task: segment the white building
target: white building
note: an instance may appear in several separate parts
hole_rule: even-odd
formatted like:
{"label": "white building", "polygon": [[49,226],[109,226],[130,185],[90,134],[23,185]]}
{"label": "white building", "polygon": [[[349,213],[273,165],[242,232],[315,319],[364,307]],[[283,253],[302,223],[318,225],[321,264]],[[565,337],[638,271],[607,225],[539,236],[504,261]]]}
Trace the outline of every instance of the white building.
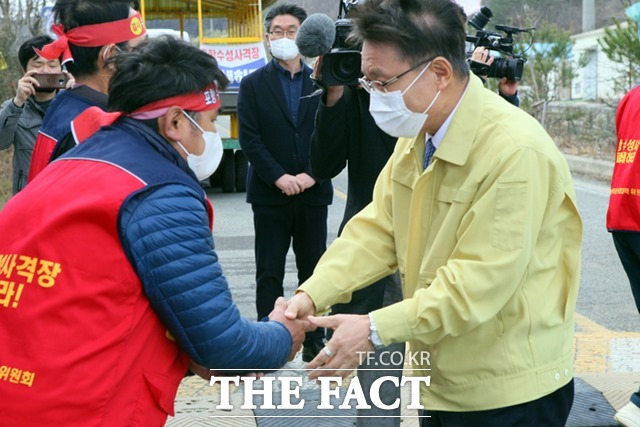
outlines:
{"label": "white building", "polygon": [[[624,65],[609,60],[598,43],[605,33],[604,27],[570,36],[574,42],[573,51],[574,63],[577,76],[572,80],[571,99],[581,100],[612,99],[620,98],[625,92],[615,89],[615,80],[619,81],[624,72]],[[581,69],[578,64],[583,59],[587,64]],[[626,21],[621,24],[626,27]],[[613,25],[608,28],[616,29]]]}

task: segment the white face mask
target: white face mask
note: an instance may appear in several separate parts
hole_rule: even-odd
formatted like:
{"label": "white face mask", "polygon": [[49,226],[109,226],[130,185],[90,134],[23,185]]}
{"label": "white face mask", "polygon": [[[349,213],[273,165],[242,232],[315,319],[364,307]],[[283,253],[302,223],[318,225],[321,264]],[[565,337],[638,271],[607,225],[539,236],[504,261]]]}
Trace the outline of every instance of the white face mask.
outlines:
{"label": "white face mask", "polygon": [[198,155],[189,153],[179,141],[175,141],[187,155],[187,162],[189,167],[194,173],[199,180],[204,180],[210,177],[217,169],[221,161],[223,153],[223,147],[221,138],[217,132],[205,131],[187,114],[183,111],[185,115],[203,134],[205,148],[202,154]]}
{"label": "white face mask", "polygon": [[377,125],[381,129],[390,136],[412,138],[417,136],[422,129],[428,117],[428,112],[436,101],[440,94],[440,90],[423,113],[412,112],[406,105],[404,101],[403,96],[415,83],[428,68],[431,62],[429,62],[426,66],[408,87],[404,91],[382,92],[375,89],[371,91],[370,104],[369,110]]}
{"label": "white face mask", "polygon": [[299,54],[298,48],[294,40],[285,37],[273,40],[270,40],[270,47],[272,56],[277,59],[285,61],[290,60],[296,58]]}

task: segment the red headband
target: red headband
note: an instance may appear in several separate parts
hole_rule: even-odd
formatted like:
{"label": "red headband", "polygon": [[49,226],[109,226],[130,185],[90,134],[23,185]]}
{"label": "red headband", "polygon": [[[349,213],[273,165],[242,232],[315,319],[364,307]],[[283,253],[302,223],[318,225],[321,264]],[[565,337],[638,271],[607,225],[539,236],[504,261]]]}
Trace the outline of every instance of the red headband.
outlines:
{"label": "red headband", "polygon": [[62,25],[58,24],[52,25],[51,30],[60,37],[55,41],[45,46],[41,49],[34,48],[35,52],[40,56],[48,60],[52,60],[59,59],[62,55],[62,63],[74,60],[69,47],[69,43],[82,47],[97,47],[124,42],[140,36],[146,33],[140,14],[137,13],[130,17],[116,21],[102,23],[76,27],[65,33]]}
{"label": "red headband", "polygon": [[[214,83],[202,92],[184,94],[156,101],[141,107],[133,112],[127,115],[132,117],[143,116],[146,118],[156,118],[164,114],[169,107],[177,106],[187,111],[193,111],[197,112],[214,110],[219,108],[221,104],[220,97]],[[71,129],[75,139],[78,144],[82,142],[91,136],[103,126],[109,126],[125,114],[121,112],[106,112],[99,108],[94,106],[86,110],[74,119],[71,123]]]}

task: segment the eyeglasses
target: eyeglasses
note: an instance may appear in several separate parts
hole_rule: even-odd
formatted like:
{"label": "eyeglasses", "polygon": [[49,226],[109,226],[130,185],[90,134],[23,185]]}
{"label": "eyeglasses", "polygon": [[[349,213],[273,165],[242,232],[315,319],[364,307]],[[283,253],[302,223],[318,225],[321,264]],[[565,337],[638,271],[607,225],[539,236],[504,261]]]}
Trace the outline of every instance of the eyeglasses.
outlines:
{"label": "eyeglasses", "polygon": [[385,87],[397,81],[405,75],[423,65],[433,60],[429,59],[423,61],[419,63],[402,73],[384,82],[376,80],[370,80],[366,77],[359,78],[358,81],[367,92],[370,93],[375,90],[379,91],[383,91]]}
{"label": "eyeglasses", "polygon": [[286,35],[286,37],[290,39],[294,39],[297,34],[298,30],[297,28],[295,29],[290,29],[285,31],[280,29],[277,29],[268,33],[274,38],[281,38]]}

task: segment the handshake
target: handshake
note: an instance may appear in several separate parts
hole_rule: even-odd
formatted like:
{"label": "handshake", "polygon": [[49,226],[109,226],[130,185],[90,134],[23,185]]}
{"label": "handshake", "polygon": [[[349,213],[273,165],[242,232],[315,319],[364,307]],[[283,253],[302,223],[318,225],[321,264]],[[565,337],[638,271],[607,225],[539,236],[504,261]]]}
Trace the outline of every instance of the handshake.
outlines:
{"label": "handshake", "polygon": [[[317,380],[319,376],[338,376],[344,378],[362,362],[363,356],[374,349],[369,337],[370,333],[370,320],[368,315],[335,315],[323,317],[315,317],[316,307],[309,295],[304,292],[299,292],[288,301],[281,297],[276,300],[273,311],[268,316],[270,321],[278,322],[285,326],[291,336],[293,341],[289,359],[292,360],[300,349],[305,338],[305,333],[315,330],[317,327],[334,329],[331,339],[319,353],[307,366],[311,371],[308,378]],[[192,362],[189,371],[207,380],[211,379],[212,375],[225,375]],[[261,372],[255,372],[244,376],[260,377],[265,374]]]}
{"label": "handshake", "polygon": [[[320,376],[336,376],[345,377],[359,365],[361,358],[361,354],[374,350],[373,346],[369,340],[370,324],[369,315],[335,315],[324,317],[315,317],[316,307],[309,295],[304,292],[299,292],[288,301],[281,297],[276,301],[273,311],[269,314],[269,319],[283,324],[291,334],[293,342],[290,360],[294,358],[295,354],[301,349],[306,332],[314,330],[318,327],[334,329],[333,336],[320,353],[308,364],[308,368],[315,369],[309,375],[309,379],[316,379]],[[322,366],[322,370],[316,370]]]}

